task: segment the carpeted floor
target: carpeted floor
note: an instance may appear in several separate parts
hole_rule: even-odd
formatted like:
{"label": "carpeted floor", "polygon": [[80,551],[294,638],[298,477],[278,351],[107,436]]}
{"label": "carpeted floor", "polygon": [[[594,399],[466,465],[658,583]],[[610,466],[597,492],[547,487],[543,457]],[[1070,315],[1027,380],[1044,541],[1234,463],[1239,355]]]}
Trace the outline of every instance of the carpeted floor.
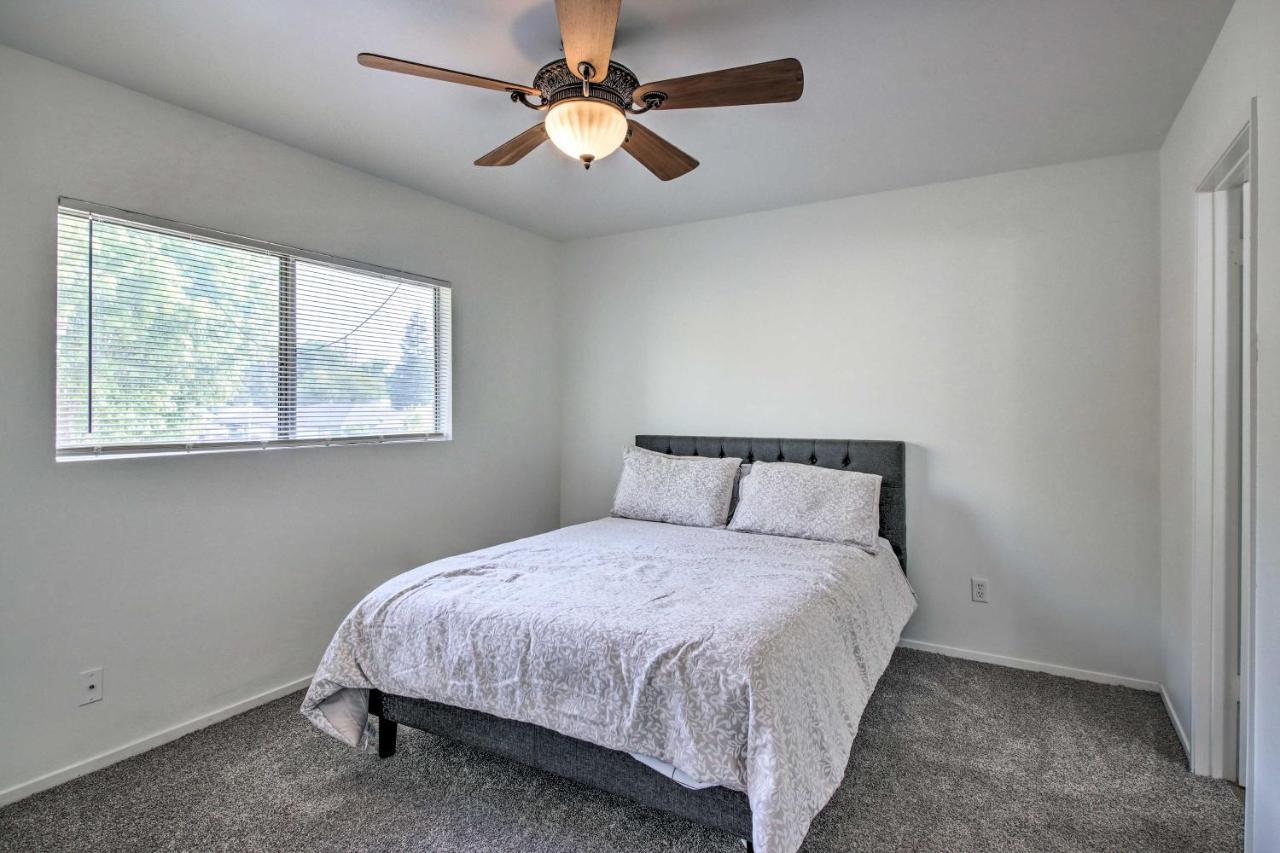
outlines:
{"label": "carpeted floor", "polygon": [[[398,755],[386,761],[358,754],[317,731],[297,713],[298,693],[0,810],[0,851],[243,850],[280,851],[676,851],[732,853],[736,839],[402,727]],[[1243,806],[1234,786],[1188,775],[1182,751],[1159,696],[899,649],[866,712],[844,783],[811,828],[803,851],[1230,851],[1242,848]]]}

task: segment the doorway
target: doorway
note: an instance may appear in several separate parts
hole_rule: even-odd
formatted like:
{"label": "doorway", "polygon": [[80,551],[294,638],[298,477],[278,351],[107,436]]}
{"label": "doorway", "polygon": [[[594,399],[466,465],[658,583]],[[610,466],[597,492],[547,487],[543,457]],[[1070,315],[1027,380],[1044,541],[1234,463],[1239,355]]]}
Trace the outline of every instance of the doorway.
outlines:
{"label": "doorway", "polygon": [[1197,190],[1195,509],[1195,574],[1193,578],[1193,672],[1191,770],[1247,785],[1249,766],[1253,600],[1254,516],[1254,369],[1256,364],[1254,226],[1256,218],[1254,121],[1232,141]]}

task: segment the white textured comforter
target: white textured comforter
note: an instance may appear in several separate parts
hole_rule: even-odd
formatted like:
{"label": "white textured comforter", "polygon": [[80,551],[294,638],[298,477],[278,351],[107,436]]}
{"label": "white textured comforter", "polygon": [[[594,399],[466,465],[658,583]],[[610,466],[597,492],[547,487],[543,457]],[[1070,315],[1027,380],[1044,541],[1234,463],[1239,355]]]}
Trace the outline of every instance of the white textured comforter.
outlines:
{"label": "white textured comforter", "polygon": [[436,701],[540,725],[602,746],[666,760],[693,777],[747,792],[753,815],[753,840],[760,853],[793,853],[842,778],[861,714],[916,603],[888,543],[874,557],[853,546],[701,528],[608,518],[438,561],[395,577],[374,590],[344,619],[325,654],[301,709],[318,727],[353,746],[366,745],[367,688]]}

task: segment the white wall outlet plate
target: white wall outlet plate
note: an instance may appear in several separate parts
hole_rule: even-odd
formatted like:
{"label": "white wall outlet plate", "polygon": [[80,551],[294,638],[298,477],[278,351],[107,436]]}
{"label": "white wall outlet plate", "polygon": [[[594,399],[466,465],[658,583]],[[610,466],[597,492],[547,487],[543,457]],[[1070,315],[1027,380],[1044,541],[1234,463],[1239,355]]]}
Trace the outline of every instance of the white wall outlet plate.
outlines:
{"label": "white wall outlet plate", "polygon": [[989,583],[987,579],[983,578],[971,578],[971,601],[979,603],[989,603]]}
{"label": "white wall outlet plate", "polygon": [[103,693],[103,667],[99,667],[83,671],[79,675],[79,702],[81,706],[93,703],[101,700]]}

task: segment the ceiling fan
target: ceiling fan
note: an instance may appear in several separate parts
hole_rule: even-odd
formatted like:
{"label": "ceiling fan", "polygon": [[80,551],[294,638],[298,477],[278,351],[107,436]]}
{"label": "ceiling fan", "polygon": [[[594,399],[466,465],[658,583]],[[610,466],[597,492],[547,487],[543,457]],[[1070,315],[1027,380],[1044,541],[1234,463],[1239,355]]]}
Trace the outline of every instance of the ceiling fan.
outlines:
{"label": "ceiling fan", "polygon": [[358,62],[364,66],[509,93],[511,100],[546,114],[545,119],[475,161],[477,166],[508,166],[516,163],[549,138],[558,149],[582,162],[585,169],[621,147],[664,182],[685,174],[698,166],[698,161],[628,117],[650,111],[787,102],[799,99],[803,90],[803,68],[797,59],[784,59],[642,84],[631,69],[610,60],[621,0],[555,0],[565,58],[550,61],[536,73],[531,87],[371,53],[359,53]]}

